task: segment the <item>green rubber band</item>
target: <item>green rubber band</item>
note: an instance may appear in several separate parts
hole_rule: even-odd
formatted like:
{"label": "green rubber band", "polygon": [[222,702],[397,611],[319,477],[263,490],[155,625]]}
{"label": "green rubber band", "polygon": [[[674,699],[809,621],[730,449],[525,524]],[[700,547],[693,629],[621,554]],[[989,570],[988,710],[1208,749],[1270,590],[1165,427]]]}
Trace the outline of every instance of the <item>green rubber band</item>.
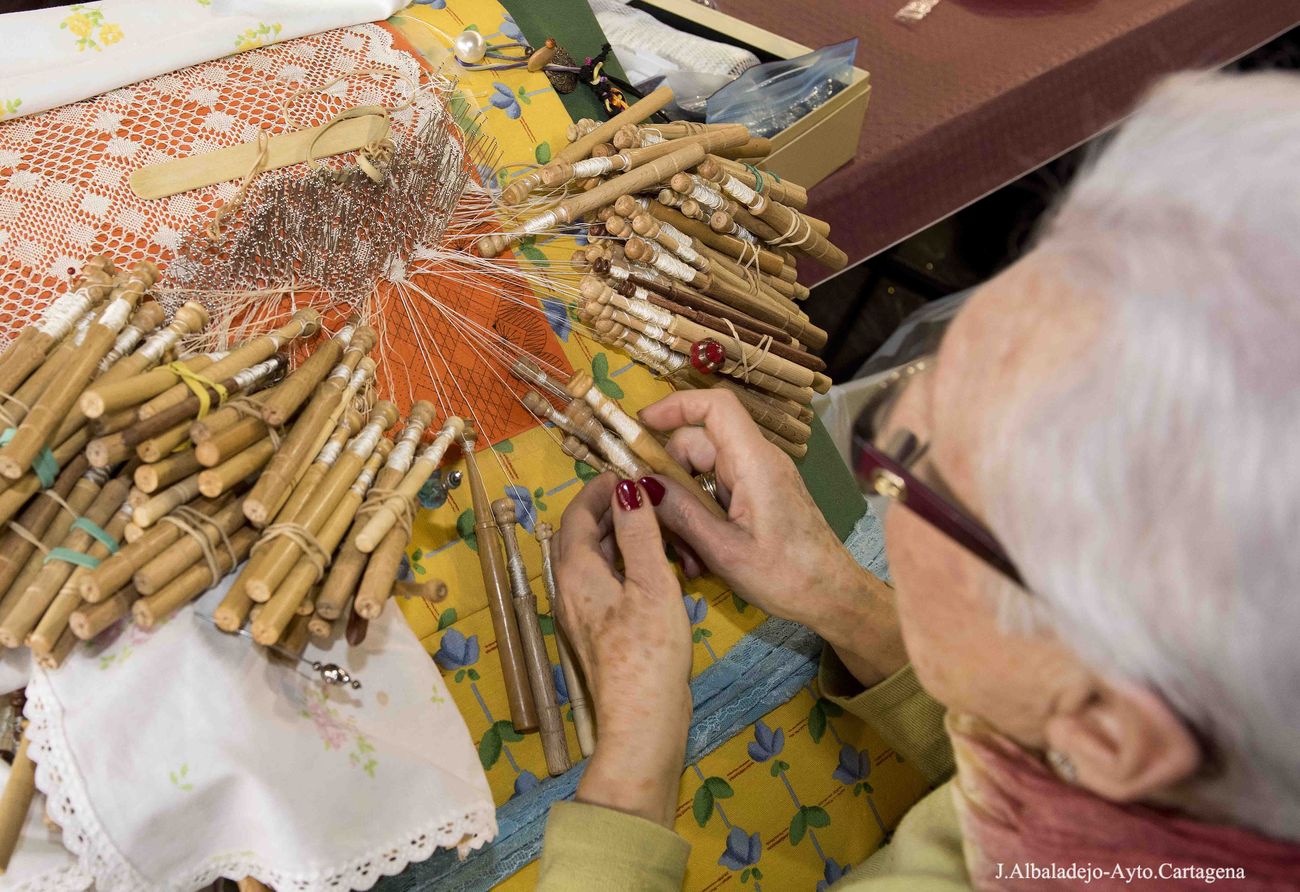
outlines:
{"label": "green rubber band", "polygon": [[83,530],[106,547],[110,554],[116,553],[120,547],[119,542],[110,535],[103,528],[81,515],[72,523],[71,528]]}
{"label": "green rubber band", "polygon": [[764,178],[763,174],[755,165],[745,162],[744,166],[752,173],[755,178],[755,183],[754,190],[759,193],[763,193],[764,183]]}
{"label": "green rubber band", "polygon": [[99,559],[87,554],[63,547],[58,547],[51,550],[46,554],[43,563],[47,563],[57,560],[72,564],[89,569],[95,569],[100,563]]}
{"label": "green rubber band", "polygon": [[[60,468],[50,448],[46,445],[38,453],[32,464],[32,468],[37,476],[42,488],[47,489],[53,486],[58,476]],[[0,433],[0,446],[7,445],[16,435],[16,428],[10,427]]]}
{"label": "green rubber band", "polygon": [[59,474],[60,469],[56,459],[50,448],[47,446],[42,448],[32,463],[32,467],[43,489],[47,489],[53,486]]}

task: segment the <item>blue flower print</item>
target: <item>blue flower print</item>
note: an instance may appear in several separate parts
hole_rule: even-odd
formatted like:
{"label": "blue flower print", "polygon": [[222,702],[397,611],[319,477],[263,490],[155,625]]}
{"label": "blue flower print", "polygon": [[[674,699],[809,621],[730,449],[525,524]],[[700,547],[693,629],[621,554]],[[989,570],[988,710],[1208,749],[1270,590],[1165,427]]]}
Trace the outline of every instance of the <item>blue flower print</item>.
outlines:
{"label": "blue flower print", "polygon": [[817,882],[816,892],[825,892],[842,878],[848,870],[848,865],[841,866],[832,858],[827,858],[824,863],[824,879]]}
{"label": "blue flower print", "polygon": [[505,493],[515,504],[515,512],[518,523],[531,534],[535,530],[536,513],[534,509],[532,496],[526,488],[514,485],[509,485],[505,487]]}
{"label": "blue flower print", "polygon": [[754,740],[748,744],[748,753],[755,762],[762,763],[777,755],[784,749],[784,735],[783,730],[779,728],[772,730],[760,719],[754,726]]}
{"label": "blue flower print", "polygon": [[491,105],[503,110],[509,119],[518,119],[521,114],[521,107],[510,87],[501,82],[493,82],[493,92],[490,98]]}
{"label": "blue flower print", "polygon": [[762,843],[758,832],[748,836],[745,831],[736,825],[730,829],[727,839],[725,851],[718,860],[719,864],[733,871],[737,871],[755,864],[759,861],[762,853]]}
{"label": "blue flower print", "polygon": [[688,617],[692,625],[696,625],[704,620],[707,614],[708,607],[706,602],[703,597],[693,598],[688,595],[684,595],[683,600]]}
{"label": "blue flower print", "polygon": [[524,41],[524,35],[510,15],[506,14],[499,29],[499,33],[513,41],[520,42]]}
{"label": "blue flower print", "polygon": [[427,6],[431,9],[442,9],[446,8],[446,0],[413,0],[414,4]]}
{"label": "blue flower print", "polygon": [[563,706],[569,702],[569,694],[567,690],[567,681],[561,666],[552,664],[552,670],[553,680],[557,698],[558,705]]}
{"label": "blue flower print", "polygon": [[845,744],[840,749],[838,766],[833,773],[833,778],[844,784],[851,784],[863,780],[871,773],[872,765],[867,750],[856,751],[851,745]]}
{"label": "blue flower print", "polygon": [[410,564],[409,555],[404,552],[402,555],[396,577],[398,581],[410,581],[414,578]]}
{"label": "blue flower print", "polygon": [[573,237],[579,246],[585,246],[589,244],[588,231],[587,223],[580,219],[558,229],[561,234]]}
{"label": "blue flower print", "polygon": [[515,778],[513,794],[511,798],[520,796],[535,788],[539,785],[540,781],[531,771],[524,770]]}
{"label": "blue flower print", "polygon": [[434,654],[434,659],[438,666],[445,670],[466,668],[477,662],[480,654],[477,635],[466,636],[454,628],[449,628],[442,637],[438,651]]}
{"label": "blue flower print", "polygon": [[553,298],[541,298],[542,307],[548,324],[560,340],[567,342],[572,328],[567,306],[564,302]]}

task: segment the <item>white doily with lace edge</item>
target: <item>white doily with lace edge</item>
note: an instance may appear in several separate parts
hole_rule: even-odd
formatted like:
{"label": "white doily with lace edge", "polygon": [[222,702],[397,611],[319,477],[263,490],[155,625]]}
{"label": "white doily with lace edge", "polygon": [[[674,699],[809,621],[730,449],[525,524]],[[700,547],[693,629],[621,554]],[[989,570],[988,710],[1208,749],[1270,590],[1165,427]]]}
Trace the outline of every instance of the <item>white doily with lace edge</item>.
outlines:
{"label": "white doily with lace edge", "polygon": [[[231,723],[214,697],[240,683],[267,685],[254,693],[232,690],[239,707],[254,712],[255,739],[248,746],[259,753],[283,748],[295,739],[324,733],[316,711],[296,713],[302,695],[310,705],[331,702],[315,679],[269,663],[247,640],[215,631],[191,614],[209,611],[223,596],[233,576],[149,636],[128,625],[99,652],[73,654],[61,672],[81,673],[58,678],[37,666],[27,689],[28,749],[36,765],[36,787],[45,795],[48,817],[62,828],[62,842],[77,859],[77,869],[59,876],[47,875],[32,889],[85,889],[85,875],[93,877],[97,892],[148,892],[202,887],[220,878],[253,877],[281,892],[371,888],[381,877],[396,874],[443,848],[456,848],[462,856],[487,844],[496,834],[495,809],[473,745],[458,719],[441,679],[395,608],[371,625],[375,649],[365,657],[365,710],[333,710],[336,729],[359,737],[384,721],[392,724],[369,738],[379,760],[403,765],[393,776],[379,777],[392,808],[381,815],[361,805],[351,814],[311,813],[301,806],[305,788],[325,782],[342,784],[351,797],[369,789],[338,748],[332,755],[337,774],[322,776],[307,767],[277,790],[262,773],[256,793],[217,793],[213,813],[174,830],[178,816],[158,822],[177,834],[225,822],[255,821],[259,810],[284,813],[286,802],[301,825],[288,836],[321,836],[315,864],[286,867],[273,856],[251,851],[195,854],[185,868],[163,876],[146,876],[132,860],[148,857],[139,844],[148,820],[123,820],[121,800],[105,804],[137,845],[128,855],[111,836],[88,788],[87,771],[101,795],[109,784],[140,786],[140,811],[148,815],[155,799],[175,810],[176,804],[142,782],[154,765],[165,765],[173,743],[128,715],[123,726],[95,735],[91,729],[105,726],[105,712],[114,713],[155,685],[160,665],[176,663],[180,651],[197,654],[193,670],[181,669],[145,710],[175,710],[181,698],[209,702],[201,711],[217,713],[204,728],[177,736],[209,739]],[[393,822],[383,841],[333,863],[322,863],[335,852],[327,841],[354,826]],[[122,677],[99,675],[106,664],[136,676],[99,715],[67,717],[96,709],[92,703],[117,687]],[[468,805],[451,810],[420,794],[438,786],[435,773],[444,772],[448,798]],[[308,650],[313,659],[338,659],[348,651],[339,641],[336,653]],[[426,816],[403,827],[394,812]],[[111,754],[112,769],[85,754]],[[226,778],[244,766],[227,764],[216,774]],[[424,681],[432,685],[434,707],[429,707]],[[432,765],[435,758],[438,766],[419,777],[421,763]],[[224,742],[219,752],[237,752],[239,746]],[[177,719],[191,727],[198,712]],[[213,794],[224,779],[198,793]],[[411,717],[422,702],[428,714]],[[370,792],[370,807],[383,796]],[[90,766],[80,770],[76,753]],[[102,680],[92,691],[86,681]]]}

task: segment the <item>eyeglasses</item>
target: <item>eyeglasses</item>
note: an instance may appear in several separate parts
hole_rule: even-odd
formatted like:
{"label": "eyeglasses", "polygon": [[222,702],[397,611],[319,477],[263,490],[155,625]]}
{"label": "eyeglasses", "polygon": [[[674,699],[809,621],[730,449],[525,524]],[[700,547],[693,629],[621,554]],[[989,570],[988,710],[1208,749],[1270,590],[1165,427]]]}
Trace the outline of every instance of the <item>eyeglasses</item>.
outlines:
{"label": "eyeglasses", "polygon": [[944,535],[1017,584],[1024,585],[1019,572],[992,534],[966,512],[919,479],[912,470],[930,446],[909,430],[889,427],[889,419],[903,392],[934,365],[934,355],[927,355],[884,373],[855,422],[853,433],[855,472],[864,490],[900,504]]}

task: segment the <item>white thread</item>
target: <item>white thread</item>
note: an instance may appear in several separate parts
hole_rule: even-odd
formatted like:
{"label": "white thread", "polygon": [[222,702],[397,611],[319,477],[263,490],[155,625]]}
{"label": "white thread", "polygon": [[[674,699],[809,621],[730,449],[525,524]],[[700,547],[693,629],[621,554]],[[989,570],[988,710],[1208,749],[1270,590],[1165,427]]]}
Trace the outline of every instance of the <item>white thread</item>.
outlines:
{"label": "white thread", "polygon": [[410,468],[419,439],[425,427],[418,421],[412,421],[402,433],[387,460],[386,467],[403,472]]}
{"label": "white thread", "polygon": [[455,437],[455,430],[449,427],[444,427],[430,446],[425,449],[420,458],[420,462],[427,462],[435,465],[439,464]]}
{"label": "white thread", "polygon": [[529,235],[534,234],[556,226],[559,221],[556,211],[552,210],[544,213],[526,222],[519,230],[519,234],[524,235]]}
{"label": "white thread", "polygon": [[640,129],[641,146],[645,147],[661,143],[666,140],[658,131],[646,128]]}
{"label": "white thread", "polygon": [[188,330],[186,326],[178,322],[174,322],[165,329],[151,336],[138,351],[138,355],[142,356],[151,364],[157,363],[166,351],[170,349],[180,338],[183,333]]}
{"label": "white thread", "polygon": [[735,177],[728,175],[723,181],[723,188],[731,197],[753,210],[758,201],[758,196],[755,191]]}
{"label": "white thread", "polygon": [[691,186],[690,196],[703,206],[714,211],[723,210],[726,206],[726,200],[719,194],[709,189],[698,183],[696,183]]}
{"label": "white thread", "polygon": [[672,255],[663,252],[659,252],[651,257],[655,267],[670,276],[681,281],[689,283],[695,278],[696,270]]}
{"label": "white thread", "polygon": [[[133,308],[132,303],[126,299],[120,297],[113,300],[100,316],[99,325],[112,331],[116,332],[126,325]],[[80,336],[84,339],[84,334]]]}
{"label": "white thread", "polygon": [[122,331],[116,340],[112,349],[104,357],[99,364],[98,371],[101,373],[133,349],[144,336],[144,331],[138,325],[128,325]]}
{"label": "white thread", "polygon": [[367,424],[363,429],[349,444],[348,448],[352,452],[363,457],[369,456],[374,450],[384,430],[384,421],[375,421]]}
{"label": "white thread", "polygon": [[94,320],[91,316],[87,315],[80,318],[76,323],[72,336],[72,342],[74,346],[78,346],[82,344],[91,325]]}
{"label": "white thread", "polygon": [[332,438],[325,444],[317,455],[316,462],[321,464],[332,465],[336,462],[342,450],[343,446],[342,441]]}
{"label": "white thread", "polygon": [[352,374],[352,370],[346,364],[340,363],[333,368],[326,380],[332,380],[337,379],[347,381]]}
{"label": "white thread", "polygon": [[345,350],[349,346],[355,333],[356,327],[351,324],[343,326],[335,336],[335,340],[339,342]]}
{"label": "white thread", "polygon": [[609,265],[609,275],[613,278],[621,281],[625,281],[629,279],[630,273],[626,268],[612,264]]}
{"label": "white thread", "polygon": [[232,377],[237,390],[244,390],[253,384],[274,373],[281,363],[275,359],[269,359],[238,372]]}
{"label": "white thread", "polygon": [[363,365],[359,367],[353,372],[349,381],[348,388],[354,393],[363,387],[370,376],[372,370]]}
{"label": "white thread", "polygon": [[621,304],[632,316],[655,325],[666,326],[672,322],[672,314],[661,308],[644,301],[628,299],[624,298]]}
{"label": "white thread", "polygon": [[638,423],[624,412],[613,402],[601,396],[598,392],[589,391],[585,398],[605,424],[621,437],[625,441],[630,442],[638,438],[642,432]]}
{"label": "white thread", "polygon": [[82,288],[74,292],[64,294],[51,305],[38,325],[37,330],[57,340],[66,336],[76,322],[92,304],[92,299],[86,288]]}
{"label": "white thread", "polygon": [[363,468],[359,475],[350,488],[352,492],[363,497],[373,483],[375,476],[375,471],[368,466]]}
{"label": "white thread", "polygon": [[595,157],[581,160],[573,163],[572,168],[572,179],[578,179],[601,175],[613,170],[614,159],[623,159],[623,166],[627,167],[627,155],[614,155],[603,157]]}
{"label": "white thread", "polygon": [[662,341],[670,335],[663,327],[647,321],[642,327],[642,331],[646,336]]}

